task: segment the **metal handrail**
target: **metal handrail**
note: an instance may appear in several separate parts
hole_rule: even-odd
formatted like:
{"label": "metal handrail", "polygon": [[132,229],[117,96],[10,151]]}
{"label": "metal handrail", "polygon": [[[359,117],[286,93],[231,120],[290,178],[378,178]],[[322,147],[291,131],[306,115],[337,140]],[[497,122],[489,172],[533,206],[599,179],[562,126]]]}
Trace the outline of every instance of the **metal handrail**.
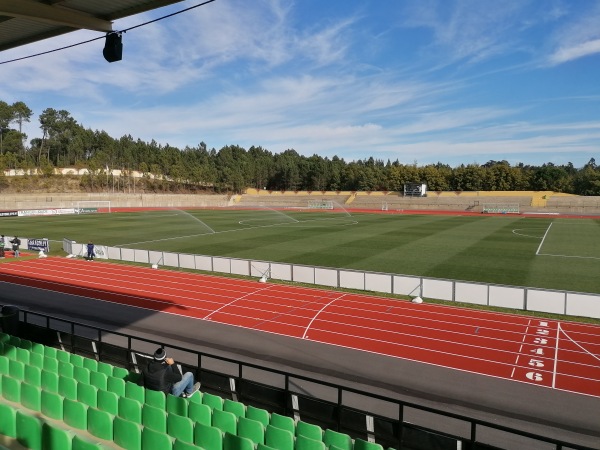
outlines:
{"label": "metal handrail", "polygon": [[[24,323],[35,326],[41,326],[28,321],[30,315],[45,318],[45,328],[59,332],[66,332],[50,327],[50,320],[69,324],[70,336],[78,336],[89,340],[93,339],[75,333],[75,326],[87,328],[96,331],[98,343],[103,344],[102,333],[107,333],[114,336],[119,336],[127,339],[127,351],[129,355],[133,352],[137,354],[145,354],[132,348],[132,340],[163,346],[197,356],[198,367],[184,365],[196,369],[196,375],[202,368],[202,358],[209,358],[233,364],[238,366],[237,375],[240,380],[244,380],[243,369],[245,367],[273,373],[284,377],[286,398],[294,392],[290,389],[290,379],[305,381],[337,390],[337,402],[325,402],[350,411],[360,411],[354,408],[343,405],[343,392],[351,393],[398,405],[398,419],[373,414],[366,411],[359,412],[399,424],[405,425],[405,408],[409,408],[439,415],[464,422],[470,425],[470,434],[468,438],[418,426],[413,428],[425,430],[460,441],[469,448],[476,444],[478,427],[483,427],[538,441],[542,443],[552,444],[556,450],[560,450],[564,447],[576,450],[593,450],[593,448],[557,439],[552,438],[464,415],[446,411],[415,403],[396,399],[331,382],[273,368],[268,368],[254,363],[244,362],[223,356],[189,349],[159,341],[130,335],[125,333],[45,314],[25,310],[21,310]],[[402,450],[402,434],[403,426],[398,426],[398,448]],[[72,350],[86,350],[77,346],[67,345]],[[134,365],[127,359],[128,370]],[[101,361],[101,344],[98,355]],[[340,419],[338,414],[338,430],[340,425]],[[108,345],[118,347],[112,343]]]}

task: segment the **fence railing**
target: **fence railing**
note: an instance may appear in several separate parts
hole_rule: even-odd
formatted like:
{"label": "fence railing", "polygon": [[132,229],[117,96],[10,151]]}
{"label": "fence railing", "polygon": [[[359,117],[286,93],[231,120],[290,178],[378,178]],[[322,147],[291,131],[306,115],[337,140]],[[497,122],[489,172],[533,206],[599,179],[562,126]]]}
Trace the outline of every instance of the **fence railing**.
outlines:
{"label": "fence railing", "polygon": [[[99,257],[110,259],[147,264],[154,266],[164,266],[261,278],[265,275],[271,279],[338,288],[342,288],[434,299],[522,310],[595,318],[600,318],[600,295],[588,293],[502,285],[405,275],[303,265],[255,260],[156,251],[103,246],[96,245],[96,252]],[[63,250],[72,255],[84,256],[86,252],[86,245],[63,239]]]}
{"label": "fence railing", "polygon": [[[297,374],[172,345],[157,340],[153,340],[29,311],[20,311],[21,326],[16,334],[21,337],[112,364],[139,373],[140,360],[151,353],[158,346],[167,348],[170,354],[176,353],[184,371],[191,370],[200,382],[204,391],[291,416],[348,434],[354,438],[369,439],[382,444],[384,448],[410,449],[415,448],[434,448],[438,450],[463,449],[477,450],[505,448],[490,445],[523,441],[519,448],[542,444],[544,448],[561,449],[592,450],[589,447],[520,430],[467,416],[396,399]],[[429,416],[428,426],[424,426],[410,421],[416,410]],[[221,361],[231,368],[227,373],[216,371],[208,367],[215,361]],[[442,431],[444,421],[452,423],[454,432]],[[336,400],[324,400],[323,392],[334,393],[328,396]],[[317,387],[314,391],[322,395],[311,394],[311,387]],[[355,407],[358,398],[362,407]],[[364,408],[364,404],[369,404],[369,411]],[[391,411],[385,415],[378,411]],[[267,373],[272,376],[267,377],[260,375]]]}

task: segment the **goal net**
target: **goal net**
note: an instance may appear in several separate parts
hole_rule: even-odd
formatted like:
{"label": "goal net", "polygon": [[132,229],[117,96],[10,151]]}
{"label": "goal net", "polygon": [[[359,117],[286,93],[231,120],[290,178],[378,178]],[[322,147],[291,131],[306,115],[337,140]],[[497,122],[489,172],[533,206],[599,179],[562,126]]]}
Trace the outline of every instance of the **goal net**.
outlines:
{"label": "goal net", "polygon": [[95,213],[95,212],[99,213],[106,212],[111,213],[111,201],[77,201],[75,205],[76,213],[80,214],[87,213]]}
{"label": "goal net", "polygon": [[308,209],[334,210],[334,202],[331,200],[308,200]]}
{"label": "goal net", "polygon": [[492,204],[484,204],[482,211],[484,213],[507,214],[519,214],[520,212],[519,208],[519,204],[503,204],[496,203]]}

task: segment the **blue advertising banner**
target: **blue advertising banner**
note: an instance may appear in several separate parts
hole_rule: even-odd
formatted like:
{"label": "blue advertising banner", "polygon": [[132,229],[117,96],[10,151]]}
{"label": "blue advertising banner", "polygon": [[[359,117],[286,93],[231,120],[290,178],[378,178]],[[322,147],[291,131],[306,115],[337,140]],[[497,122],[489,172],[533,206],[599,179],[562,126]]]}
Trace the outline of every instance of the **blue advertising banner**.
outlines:
{"label": "blue advertising banner", "polygon": [[40,238],[42,239],[28,239],[27,244],[27,248],[30,250],[34,250],[38,251],[42,250],[46,253],[50,252],[49,239],[45,238]]}

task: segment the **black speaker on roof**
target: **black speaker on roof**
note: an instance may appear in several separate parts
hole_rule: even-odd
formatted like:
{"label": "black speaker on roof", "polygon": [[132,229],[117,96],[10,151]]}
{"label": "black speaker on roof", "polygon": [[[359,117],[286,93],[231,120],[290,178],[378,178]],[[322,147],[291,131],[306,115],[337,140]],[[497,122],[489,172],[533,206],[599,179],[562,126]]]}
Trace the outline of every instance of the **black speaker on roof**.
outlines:
{"label": "black speaker on roof", "polygon": [[105,47],[104,45],[103,54],[104,58],[110,63],[122,60],[122,50],[123,52],[122,38],[120,33],[110,33],[106,35]]}

